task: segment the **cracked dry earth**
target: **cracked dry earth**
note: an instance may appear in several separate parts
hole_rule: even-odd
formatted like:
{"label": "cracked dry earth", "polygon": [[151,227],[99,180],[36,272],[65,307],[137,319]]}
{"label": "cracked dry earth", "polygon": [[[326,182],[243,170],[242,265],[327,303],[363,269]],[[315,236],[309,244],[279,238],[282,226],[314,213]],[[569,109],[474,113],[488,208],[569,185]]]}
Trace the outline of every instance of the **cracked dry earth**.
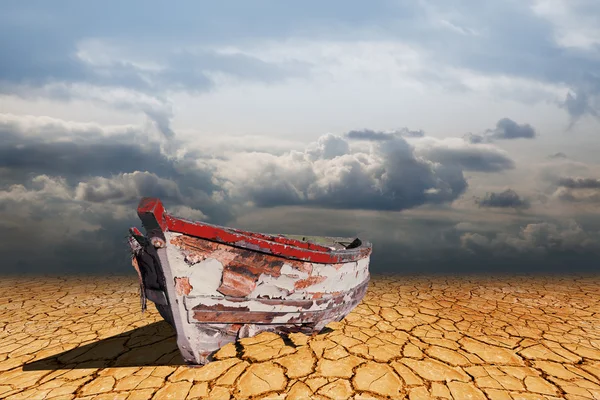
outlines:
{"label": "cracked dry earth", "polygon": [[216,355],[216,360],[206,366],[193,368],[184,365],[177,349],[173,330],[161,318],[152,306],[141,315],[136,277],[42,278],[3,278],[0,282],[0,399],[192,399],[201,398],[346,399],[406,398],[411,399],[600,399],[600,277],[468,277],[464,278],[388,277],[374,276],[363,302],[341,322],[330,324],[324,333],[311,337],[296,333],[283,337],[270,333],[263,333],[223,347]]}

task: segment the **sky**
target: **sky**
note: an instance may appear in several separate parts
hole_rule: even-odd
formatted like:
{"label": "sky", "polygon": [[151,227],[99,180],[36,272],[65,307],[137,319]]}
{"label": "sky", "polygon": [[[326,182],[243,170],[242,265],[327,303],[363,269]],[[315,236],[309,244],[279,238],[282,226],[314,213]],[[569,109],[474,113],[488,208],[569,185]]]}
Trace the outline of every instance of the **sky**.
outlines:
{"label": "sky", "polygon": [[295,2],[265,1],[178,2],[176,6],[158,1],[6,1],[0,5],[0,273],[88,274],[133,273],[126,244],[127,228],[141,225],[134,209],[142,196],[160,197],[171,215],[269,233],[358,236],[373,243],[371,273],[417,274],[598,272],[600,268],[600,32],[600,3],[596,0],[428,0]]}

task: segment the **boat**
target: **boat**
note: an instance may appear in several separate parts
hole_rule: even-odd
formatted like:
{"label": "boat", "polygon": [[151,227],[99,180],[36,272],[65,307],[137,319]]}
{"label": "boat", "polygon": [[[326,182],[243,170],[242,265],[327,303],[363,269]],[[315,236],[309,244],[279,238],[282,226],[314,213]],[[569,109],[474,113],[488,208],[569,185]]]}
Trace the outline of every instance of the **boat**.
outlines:
{"label": "boat", "polygon": [[169,214],[158,198],[142,198],[136,210],[146,234],[134,227],[130,228],[128,240],[132,255],[132,265],[138,273],[142,313],[146,308],[147,299],[152,301],[160,314],[176,331],[178,347],[185,362],[191,365],[203,365],[211,361],[215,352],[225,344],[266,331],[284,334],[295,332],[315,335],[332,321],[340,321],[360,303],[366,292],[370,278],[369,267],[372,244],[357,238],[315,237],[250,232],[176,217]]}

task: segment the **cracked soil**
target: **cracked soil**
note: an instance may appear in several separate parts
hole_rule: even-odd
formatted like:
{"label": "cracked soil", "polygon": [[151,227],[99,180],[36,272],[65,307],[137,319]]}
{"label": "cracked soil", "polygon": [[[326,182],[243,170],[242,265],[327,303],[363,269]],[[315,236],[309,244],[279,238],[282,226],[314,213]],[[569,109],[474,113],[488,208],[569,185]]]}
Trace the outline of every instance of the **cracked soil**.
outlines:
{"label": "cracked soil", "polygon": [[7,399],[229,399],[258,398],[287,399],[378,399],[382,398],[431,399],[566,399],[571,400],[600,399],[600,277],[425,277],[373,276],[363,302],[341,322],[329,324],[323,333],[312,337],[297,333],[286,336],[264,333],[225,346],[216,353],[214,362],[202,367],[191,367],[184,365],[176,345],[174,332],[151,305],[145,314],[141,315],[137,277],[80,277],[58,278],[6,277],[0,281],[0,398]]}

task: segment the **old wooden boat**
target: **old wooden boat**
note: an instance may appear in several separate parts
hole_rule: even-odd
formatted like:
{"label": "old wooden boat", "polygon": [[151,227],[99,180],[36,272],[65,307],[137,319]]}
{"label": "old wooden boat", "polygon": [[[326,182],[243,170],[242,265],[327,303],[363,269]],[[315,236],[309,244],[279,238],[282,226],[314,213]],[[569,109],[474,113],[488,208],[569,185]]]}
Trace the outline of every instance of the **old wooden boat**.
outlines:
{"label": "old wooden boat", "polygon": [[222,346],[239,338],[254,336],[261,331],[317,333],[329,323],[343,319],[364,297],[369,281],[369,260],[372,249],[371,244],[356,238],[309,237],[263,234],[186,220],[169,215],[160,200],[155,198],[143,198],[139,204],[137,211],[146,232],[145,236],[136,228],[130,228],[129,244],[132,251],[132,264],[139,274],[142,311],[146,306],[146,298],[154,302],[161,316],[176,329],[178,346],[185,361],[190,364],[204,364],[210,361],[212,354]]}

